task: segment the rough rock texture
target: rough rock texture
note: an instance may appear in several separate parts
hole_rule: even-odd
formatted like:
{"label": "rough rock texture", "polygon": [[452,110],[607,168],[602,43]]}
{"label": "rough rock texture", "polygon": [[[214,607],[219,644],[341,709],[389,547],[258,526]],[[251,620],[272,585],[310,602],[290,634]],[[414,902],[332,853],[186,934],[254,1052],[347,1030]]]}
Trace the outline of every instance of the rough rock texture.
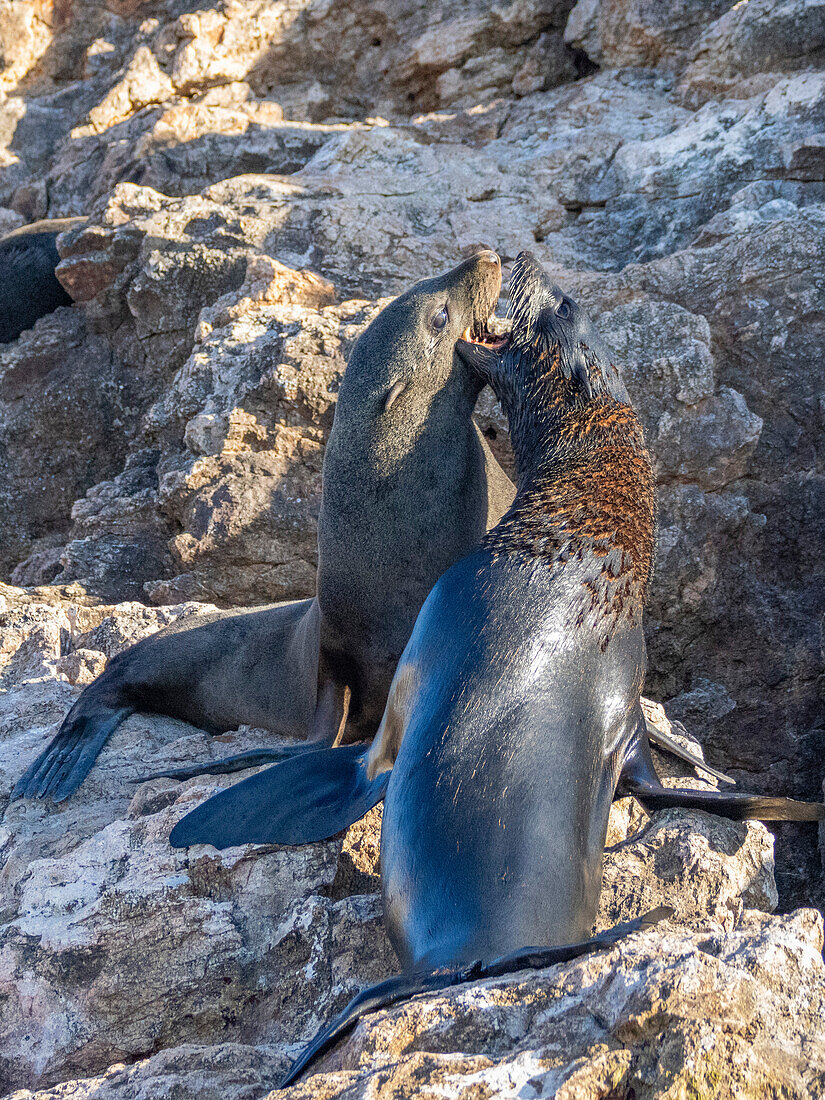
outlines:
{"label": "rough rock texture", "polygon": [[[648,620],[650,691],[748,788],[816,797],[823,781],[825,422],[825,3],[821,0],[453,0],[374,0],[362,5],[305,0],[0,0],[0,229],[42,217],[84,214],[89,224],[61,237],[59,276],[75,300],[0,350],[0,579],[28,587],[0,590],[0,798],[109,656],[146,632],[208,603],[248,605],[311,593],[322,456],[347,351],[386,297],[482,245],[498,248],[506,263],[528,246],[595,315],[623,365],[656,459],[662,522]],[[79,1078],[61,1097],[263,1096],[291,1050],[357,988],[394,968],[377,912],[377,820],[303,854],[261,849],[176,855],[164,843],[171,822],[222,781],[132,786],[148,762],[196,760],[264,742],[266,732],[245,730],[214,740],[177,722],[135,716],[119,731],[77,798],[64,807],[5,805],[0,832],[0,1081],[8,1089]],[[632,802],[614,810],[601,918],[604,923],[669,898],[678,910],[673,927],[557,973],[451,993],[385,1014],[358,1030],[304,1095],[556,1095],[564,1098],[822,1094],[820,932],[813,915],[755,916],[776,903],[770,833],[697,815],[659,815],[650,825]],[[778,829],[779,908],[825,899],[813,827]],[[505,418],[487,393],[478,416],[502,461],[509,463]]]}
{"label": "rough rock texture", "polygon": [[[321,1071],[285,1093],[267,1093],[282,1061],[269,1048],[224,1044],[210,1048],[183,1046],[129,1066],[116,1065],[100,1077],[70,1082],[54,1090],[14,1092],[15,1100],[55,1098],[74,1100],[130,1100],[173,1095],[181,1100],[239,1100],[263,1095],[313,1098],[394,1096],[405,1097],[554,1097],[558,1100],[595,1100],[607,1097],[818,1097],[825,1086],[825,1061],[823,1057],[821,919],[811,910],[776,919],[749,910],[736,932],[672,932],[640,935],[613,951],[530,975],[461,987],[371,1016],[316,1068]],[[796,990],[788,1012],[788,986]]]}
{"label": "rough rock texture", "polygon": [[[8,1090],[103,1074],[103,1080],[79,1083],[77,1095],[157,1096],[174,1086],[175,1094],[259,1096],[272,1086],[295,1044],[307,1038],[359,988],[397,970],[382,924],[378,872],[380,807],[337,840],[298,850],[249,845],[219,853],[207,847],[178,852],[167,845],[174,821],[231,778],[204,777],[180,784],[166,779],[135,785],[135,777],[165,761],[199,760],[267,743],[266,731],[244,730],[214,738],[175,720],[135,715],[117,731],[77,797],[59,805],[7,801],[14,780],[54,730],[84,683],[116,653],[177,617],[209,609],[194,603],[156,610],[135,602],[111,606],[83,601],[79,586],[26,591],[4,586],[0,631],[0,803],[4,808],[0,837],[0,1089]],[[723,978],[713,969],[689,976],[710,949],[685,935],[692,929],[722,945],[712,951],[760,954],[763,939],[796,965],[794,981],[774,991],[742,973],[768,1040],[779,1000],[806,1016],[819,924],[813,915],[753,924],[776,905],[772,838],[763,825],[734,823],[699,813],[662,812],[650,820],[633,800],[622,800],[611,815],[599,928],[663,903],[676,910],[667,939],[646,937],[647,946],[618,969],[638,1000],[670,998],[671,969],[709,996]],[[562,996],[533,978],[507,987],[509,1047],[490,1048],[480,1021],[429,1048],[427,1023],[416,1049],[513,1058],[522,1044],[538,1057],[528,1020],[534,996]],[[611,966],[601,959],[564,972],[572,990],[607,981]],[[554,1056],[563,1078],[594,1041],[588,1031],[581,1052]],[[681,736],[658,705],[650,704],[647,713],[666,731]],[[589,1011],[565,992],[563,1013],[572,1020]],[[799,1020],[783,1024],[790,1048],[798,1041]],[[703,784],[679,766],[669,782]],[[615,1065],[630,1073],[631,1057],[626,1050]],[[785,1074],[802,1074],[794,1054]],[[632,1040],[633,1058],[650,1059]],[[106,1067],[137,1062],[131,1070]],[[654,963],[663,950],[670,962]]]}

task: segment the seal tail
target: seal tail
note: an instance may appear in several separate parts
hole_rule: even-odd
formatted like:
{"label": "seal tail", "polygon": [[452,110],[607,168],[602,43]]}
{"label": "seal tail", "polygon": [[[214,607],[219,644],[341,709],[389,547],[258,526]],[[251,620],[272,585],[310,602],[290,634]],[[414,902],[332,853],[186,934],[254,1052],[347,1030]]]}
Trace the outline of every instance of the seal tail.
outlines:
{"label": "seal tail", "polygon": [[416,971],[391,978],[359,993],[333,1021],[307,1046],[293,1063],[277,1087],[283,1089],[295,1082],[309,1065],[328,1050],[364,1016],[420,994],[440,991],[468,981],[496,977],[526,969],[541,969],[610,947],[632,933],[646,930],[674,914],[670,907],[659,907],[632,921],[622,923],[583,942],[563,946],[546,948],[536,947],[522,949],[486,964],[478,961],[463,967]]}
{"label": "seal tail", "polygon": [[100,752],[116,728],[133,712],[134,708],[126,706],[116,707],[87,702],[82,696],[70,711],[57,734],[26,771],[12,790],[11,799],[51,797],[54,802],[62,802],[73,794],[86,777]]}
{"label": "seal tail", "polygon": [[713,776],[718,780],[735,787],[736,782],[733,778],[722,772],[682,746],[673,738],[661,731],[645,718],[645,724],[649,740],[656,746],[658,750],[675,757],[690,765],[699,772],[703,771]]}
{"label": "seal tail", "polygon": [[367,775],[368,746],[356,744],[338,748],[318,749],[298,755],[240,782],[212,797],[185,816],[172,830],[170,841],[175,848],[204,843],[223,848],[245,843],[305,844],[329,838],[358,820],[383,799],[389,779],[388,770],[370,781]]}

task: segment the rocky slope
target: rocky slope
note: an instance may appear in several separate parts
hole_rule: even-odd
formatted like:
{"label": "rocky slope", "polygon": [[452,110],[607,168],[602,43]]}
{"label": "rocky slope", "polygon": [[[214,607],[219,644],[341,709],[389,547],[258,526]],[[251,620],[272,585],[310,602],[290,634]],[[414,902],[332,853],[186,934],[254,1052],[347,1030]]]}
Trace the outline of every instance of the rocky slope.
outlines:
{"label": "rocky slope", "polygon": [[[656,576],[648,616],[649,688],[745,786],[815,797],[823,780],[823,428],[825,424],[825,4],[820,0],[537,0],[333,3],[316,0],[0,0],[0,230],[44,216],[87,214],[89,225],[62,236],[60,278],[75,300],[0,350],[0,576],[11,582],[0,624],[4,695],[0,696],[1,1008],[0,1081],[6,1090],[80,1078],[59,1096],[262,1096],[291,1049],[356,988],[393,969],[375,898],[376,823],[302,855],[261,849],[179,856],[164,844],[171,822],[220,781],[129,786],[148,760],[195,759],[260,742],[263,731],[241,731],[214,742],[180,722],[131,718],[77,797],[62,809],[4,804],[12,784],[86,682],[120,646],[205,602],[246,605],[311,593],[322,453],[347,352],[385,297],[484,244],[507,260],[529,246],[595,314],[623,364],[657,461],[662,514]],[[603,921],[665,896],[679,900],[676,922],[611,953],[519,981],[486,983],[382,1014],[358,1030],[304,1094],[646,1096],[821,1094],[821,928],[808,910],[782,919],[752,913],[775,905],[770,834],[693,815],[663,816],[609,857]],[[777,836],[780,909],[825,898],[814,829],[783,827]],[[506,423],[487,397],[480,421],[506,462]],[[619,822],[614,839],[643,825],[637,812]]]}
{"label": "rocky slope", "polygon": [[[266,731],[245,729],[215,739],[174,720],[135,715],[118,731],[78,797],[60,805],[7,801],[9,788],[81,688],[118,651],[173,619],[206,608],[193,603],[155,610],[138,603],[88,606],[72,588],[28,592],[5,586],[3,597],[0,716],[0,788],[5,802],[0,883],[0,1091],[77,1079],[50,1095],[139,1097],[180,1096],[259,1097],[271,1088],[294,1050],[359,988],[398,969],[381,922],[378,869],[380,807],[338,840],[298,849],[246,845],[220,853],[204,845],[177,852],[167,842],[174,821],[231,778],[136,783],[138,775],[163,763],[204,759],[268,742]],[[777,903],[772,838],[763,825],[733,823],[704,814],[666,811],[649,820],[632,800],[623,800],[612,812],[599,926],[604,927],[664,903],[676,910],[666,929],[634,938],[608,954],[518,979],[483,983],[372,1017],[324,1067],[347,1070],[296,1088],[295,1095],[373,1095],[391,1079],[399,1095],[479,1095],[478,1089],[516,1089],[531,1080],[538,1096],[564,1084],[572,1096],[597,1095],[605,1081],[660,1096],[666,1082],[722,1079],[732,1090],[766,1078],[774,1089],[824,1086],[822,920],[815,910],[800,910],[787,919],[767,916]],[[650,704],[652,718],[673,733],[663,711]]]}

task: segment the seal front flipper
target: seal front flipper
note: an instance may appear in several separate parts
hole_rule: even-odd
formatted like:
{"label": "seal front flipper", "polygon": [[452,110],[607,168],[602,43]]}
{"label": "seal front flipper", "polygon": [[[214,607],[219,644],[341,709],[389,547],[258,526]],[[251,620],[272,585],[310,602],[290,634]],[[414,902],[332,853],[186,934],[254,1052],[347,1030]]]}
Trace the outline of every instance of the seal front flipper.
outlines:
{"label": "seal front flipper", "polygon": [[113,732],[135,709],[127,706],[115,707],[89,703],[82,697],[70,711],[57,734],[26,771],[15,786],[11,794],[12,800],[24,797],[51,797],[56,803],[65,800],[75,791],[86,777],[99,753]]}
{"label": "seal front flipper", "polygon": [[295,757],[244,780],[212,797],[184,817],[172,830],[170,841],[175,848],[203,843],[223,848],[245,843],[268,843],[298,845],[327,839],[360,819],[384,797],[390,772],[383,772],[370,781],[367,775],[368,745],[357,744],[338,748],[322,749]]}
{"label": "seal front flipper", "polygon": [[140,776],[133,782],[141,783],[163,778],[168,778],[181,781],[205,774],[217,775],[228,774],[268,764],[274,764],[299,755],[318,750],[321,746],[314,742],[302,742],[295,745],[247,750],[241,753],[209,762],[197,763],[167,769]]}
{"label": "seal front flipper", "polygon": [[483,978],[494,977],[516,972],[522,969],[541,969],[610,947],[633,933],[648,930],[660,922],[673,916],[674,910],[668,906],[661,906],[630,921],[620,923],[605,931],[578,943],[546,948],[537,947],[521,949],[481,966],[479,976]]}
{"label": "seal front flipper", "polygon": [[382,982],[359,993],[333,1021],[316,1036],[293,1063],[277,1087],[283,1089],[293,1083],[313,1061],[328,1050],[364,1016],[420,994],[440,991],[469,981],[500,976],[526,969],[541,969],[607,948],[634,932],[646,930],[673,915],[673,909],[663,906],[649,912],[638,918],[618,925],[585,941],[557,947],[541,948],[525,948],[486,964],[476,961],[460,967],[413,971]]}

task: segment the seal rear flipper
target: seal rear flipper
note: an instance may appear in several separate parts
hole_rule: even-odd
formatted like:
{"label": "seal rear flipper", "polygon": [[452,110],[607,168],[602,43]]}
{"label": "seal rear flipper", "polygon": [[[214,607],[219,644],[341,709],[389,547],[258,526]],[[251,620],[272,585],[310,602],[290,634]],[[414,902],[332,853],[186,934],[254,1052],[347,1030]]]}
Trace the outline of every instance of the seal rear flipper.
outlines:
{"label": "seal rear flipper", "polygon": [[317,1035],[293,1063],[276,1088],[282,1089],[292,1084],[311,1063],[328,1050],[365,1015],[422,993],[435,992],[472,979],[479,976],[479,967],[476,963],[462,968],[430,971],[416,971],[388,979],[359,993],[333,1021]]}
{"label": "seal rear flipper", "polygon": [[99,753],[113,732],[134,711],[132,707],[99,707],[85,714],[89,708],[81,699],[70,711],[57,734],[26,771],[15,786],[11,794],[13,800],[23,797],[52,798],[56,803],[65,800],[76,790],[86,777]]}
{"label": "seal rear flipper", "polygon": [[245,843],[268,843],[298,845],[327,839],[357,821],[383,799],[391,772],[383,772],[371,781],[367,778],[368,745],[357,744],[304,753],[246,779],[212,797],[185,816],[172,830],[170,841],[175,848],[203,843],[223,848]]}
{"label": "seal rear flipper", "polygon": [[606,949],[632,933],[648,929],[673,914],[673,908],[659,907],[634,920],[620,924],[583,942],[551,948],[525,948],[486,964],[477,961],[461,967],[414,971],[385,981],[363,991],[354,998],[336,1019],[323,1029],[294,1062],[278,1085],[282,1089],[293,1083],[313,1061],[328,1050],[365,1015],[423,993],[435,992],[473,980],[496,977],[526,969],[543,969],[556,963],[568,961],[594,951]]}
{"label": "seal rear flipper", "polygon": [[665,787],[661,785],[622,777],[620,784],[620,794],[632,794],[649,813],[666,808],[696,809],[735,820],[786,821],[820,821],[825,819],[825,804],[799,801],[786,797],[704,791]]}
{"label": "seal rear flipper", "polygon": [[682,746],[673,738],[661,731],[645,718],[645,724],[649,740],[655,745],[658,750],[675,757],[691,765],[694,769],[708,773],[724,783],[735,786],[737,782],[731,777],[704,761],[698,756]]}
{"label": "seal rear flipper", "polygon": [[209,762],[196,763],[162,770],[138,777],[134,782],[141,783],[163,778],[168,778],[181,781],[205,774],[219,775],[232,773],[267,764],[278,763],[299,755],[318,750],[321,746],[312,742],[304,742],[295,745],[247,750],[241,753]]}
{"label": "seal rear flipper", "polygon": [[669,906],[661,906],[633,920],[621,923],[584,941],[572,944],[546,948],[537,947],[525,948],[499,958],[488,964],[481,965],[479,976],[484,978],[501,976],[524,969],[542,969],[561,962],[565,962],[589,953],[608,948],[633,933],[650,929],[663,920],[670,918],[675,911]]}

